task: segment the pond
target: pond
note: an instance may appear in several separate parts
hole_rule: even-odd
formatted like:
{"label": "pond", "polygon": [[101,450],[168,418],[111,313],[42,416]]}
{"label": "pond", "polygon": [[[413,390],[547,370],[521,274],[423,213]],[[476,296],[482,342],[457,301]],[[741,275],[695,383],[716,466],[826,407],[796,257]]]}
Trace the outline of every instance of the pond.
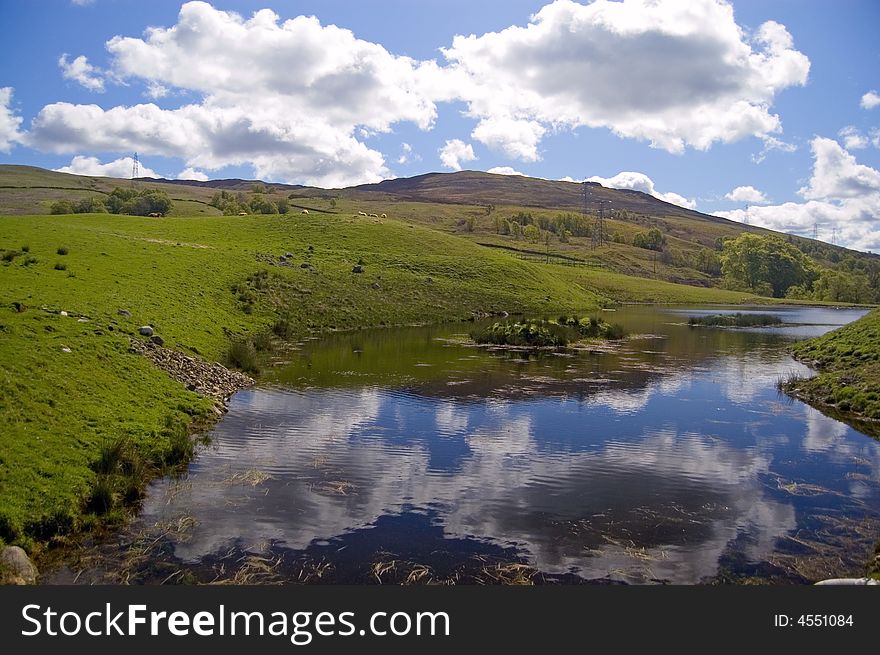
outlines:
{"label": "pond", "polygon": [[631,337],[616,345],[584,350],[530,352],[473,347],[462,339],[473,324],[353,332],[297,344],[257,388],[235,394],[228,411],[183,477],[153,483],[138,520],[123,539],[128,551],[143,555],[126,564],[130,574],[146,581],[231,579],[238,582],[396,583],[409,582],[472,583],[510,582],[697,583],[759,579],[786,583],[860,574],[880,529],[880,443],[777,391],[776,382],[791,373],[810,373],[786,354],[787,345],[857,319],[864,310],[791,307],[723,309],[772,313],[784,319],[784,326],[741,329],[688,327],[688,316],[720,312],[719,308],[638,307],[598,313],[607,321],[622,323]]}

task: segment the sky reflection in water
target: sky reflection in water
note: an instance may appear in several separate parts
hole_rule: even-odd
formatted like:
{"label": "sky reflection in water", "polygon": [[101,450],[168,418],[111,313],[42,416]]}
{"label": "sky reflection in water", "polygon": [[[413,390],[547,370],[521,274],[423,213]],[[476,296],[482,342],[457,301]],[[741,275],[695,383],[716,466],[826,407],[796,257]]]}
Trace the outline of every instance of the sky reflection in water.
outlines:
{"label": "sky reflection in water", "polygon": [[[234,545],[256,553],[270,546],[294,552],[344,541],[354,531],[372,530],[371,542],[386,548],[401,543],[430,566],[438,535],[414,529],[403,537],[383,533],[391,516],[426,515],[451,549],[473,540],[515,550],[542,572],[638,582],[657,580],[692,583],[717,575],[720,567],[744,574],[773,560],[783,536],[814,527],[817,514],[856,520],[880,515],[880,450],[876,442],[805,405],[779,396],[774,383],[790,371],[807,371],[784,354],[785,343],[852,320],[863,312],[816,309],[771,310],[800,325],[768,330],[692,329],[683,324],[696,310],[632,308],[608,316],[633,332],[654,337],[627,341],[617,352],[532,356],[471,348],[445,340],[468,326],[338,335],[327,342],[305,346],[269,387],[239,393],[185,480],[154,484],[141,519],[147,523],[187,512],[197,520],[192,534],[175,545],[175,556],[193,562]],[[234,475],[256,470],[272,476],[257,485],[236,483]]]}

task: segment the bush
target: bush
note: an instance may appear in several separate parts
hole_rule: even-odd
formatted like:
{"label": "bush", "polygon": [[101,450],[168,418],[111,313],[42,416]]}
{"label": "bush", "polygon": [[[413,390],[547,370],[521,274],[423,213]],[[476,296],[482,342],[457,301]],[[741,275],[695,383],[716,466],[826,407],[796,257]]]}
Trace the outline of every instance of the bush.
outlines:
{"label": "bush", "polygon": [[228,366],[255,374],[259,373],[258,358],[256,349],[250,340],[241,340],[232,343],[226,355],[226,362]]}

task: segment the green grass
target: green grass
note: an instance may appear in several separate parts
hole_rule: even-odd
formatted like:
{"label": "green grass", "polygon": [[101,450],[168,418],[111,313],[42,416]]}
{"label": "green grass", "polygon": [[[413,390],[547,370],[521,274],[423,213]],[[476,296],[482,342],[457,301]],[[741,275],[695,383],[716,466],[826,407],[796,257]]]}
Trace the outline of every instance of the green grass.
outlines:
{"label": "green grass", "polygon": [[697,326],[710,327],[740,327],[773,326],[782,324],[782,319],[778,316],[767,314],[748,314],[737,313],[733,314],[720,314],[689,317],[688,325],[695,327]]}
{"label": "green grass", "polygon": [[[786,386],[786,390],[798,389],[798,395],[821,406],[827,406],[854,417],[861,417],[872,420],[880,420],[880,310],[875,310],[859,320],[820,337],[795,344],[792,350],[795,357],[821,371],[818,375],[810,379],[793,381]],[[880,425],[866,428],[875,435],[880,435]]]}

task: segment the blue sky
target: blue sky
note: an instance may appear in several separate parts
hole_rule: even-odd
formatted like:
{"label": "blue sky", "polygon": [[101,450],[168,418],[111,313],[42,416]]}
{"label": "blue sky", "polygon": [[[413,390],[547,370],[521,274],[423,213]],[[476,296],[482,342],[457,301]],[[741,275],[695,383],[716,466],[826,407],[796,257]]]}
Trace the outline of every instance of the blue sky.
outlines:
{"label": "blue sky", "polygon": [[511,172],[552,179],[594,179],[610,186],[639,189],[684,206],[807,236],[817,224],[820,238],[865,250],[880,250],[880,52],[876,38],[880,6],[875,0],[695,1],[647,0],[576,2],[437,0],[141,2],[126,0],[0,0],[0,17],[8,28],[0,49],[0,163],[22,163],[86,174],[127,175],[131,154],[138,150],[143,170],[167,177],[245,177],[332,187],[457,168]]}

